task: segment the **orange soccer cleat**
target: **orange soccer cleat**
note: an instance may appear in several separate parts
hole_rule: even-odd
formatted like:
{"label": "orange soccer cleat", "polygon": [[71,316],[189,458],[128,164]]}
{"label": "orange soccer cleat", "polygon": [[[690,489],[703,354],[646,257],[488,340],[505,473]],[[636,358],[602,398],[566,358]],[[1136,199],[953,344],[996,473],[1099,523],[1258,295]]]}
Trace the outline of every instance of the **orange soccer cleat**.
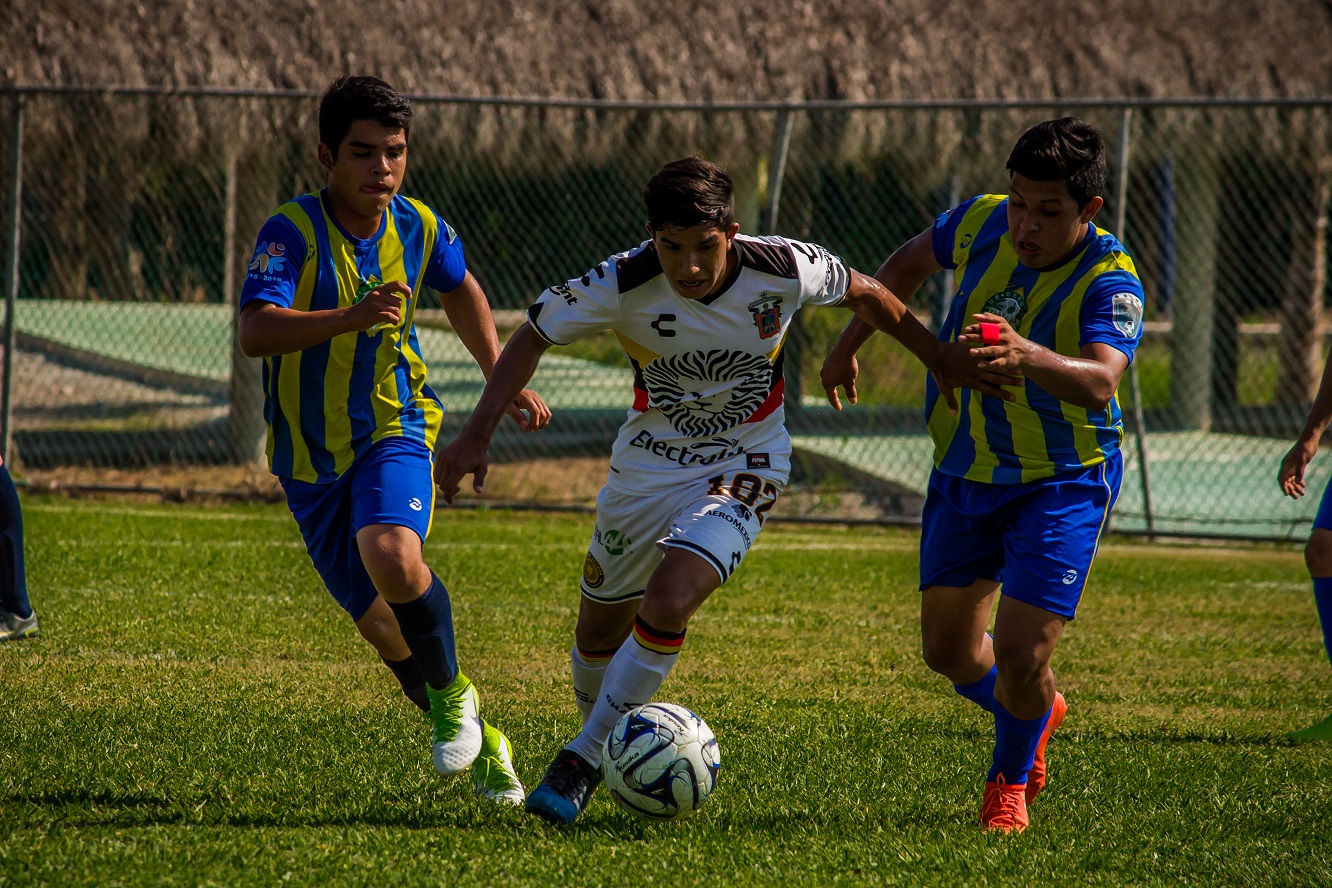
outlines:
{"label": "orange soccer cleat", "polygon": [[995,831],[1007,833],[1024,831],[1030,825],[1026,807],[1026,784],[1007,784],[1001,772],[993,782],[986,781],[980,817],[981,826],[986,831]]}
{"label": "orange soccer cleat", "polygon": [[1028,774],[1025,799],[1027,803],[1033,802],[1046,785],[1046,772],[1045,755],[1046,745],[1050,737],[1061,724],[1068,710],[1064,695],[1056,691],[1049,719],[1037,745],[1033,764]]}

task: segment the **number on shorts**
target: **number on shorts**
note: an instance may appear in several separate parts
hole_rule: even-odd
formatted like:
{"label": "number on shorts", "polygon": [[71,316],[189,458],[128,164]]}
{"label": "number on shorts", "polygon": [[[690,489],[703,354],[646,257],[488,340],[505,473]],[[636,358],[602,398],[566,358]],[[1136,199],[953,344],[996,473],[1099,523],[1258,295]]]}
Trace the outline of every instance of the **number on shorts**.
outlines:
{"label": "number on shorts", "polygon": [[725,475],[717,475],[708,479],[708,495],[727,495],[754,509],[761,526],[780,493],[780,488],[772,482],[749,473],[742,472],[734,475],[728,485]]}

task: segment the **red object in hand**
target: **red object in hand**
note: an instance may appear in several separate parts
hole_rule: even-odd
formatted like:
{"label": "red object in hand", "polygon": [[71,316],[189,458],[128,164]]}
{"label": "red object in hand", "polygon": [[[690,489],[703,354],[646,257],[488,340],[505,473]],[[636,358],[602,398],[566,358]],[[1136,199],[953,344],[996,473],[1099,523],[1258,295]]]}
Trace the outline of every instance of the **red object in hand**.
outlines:
{"label": "red object in hand", "polygon": [[996,323],[984,322],[979,323],[981,337],[983,344],[989,346],[1000,344],[1001,330],[1000,325]]}

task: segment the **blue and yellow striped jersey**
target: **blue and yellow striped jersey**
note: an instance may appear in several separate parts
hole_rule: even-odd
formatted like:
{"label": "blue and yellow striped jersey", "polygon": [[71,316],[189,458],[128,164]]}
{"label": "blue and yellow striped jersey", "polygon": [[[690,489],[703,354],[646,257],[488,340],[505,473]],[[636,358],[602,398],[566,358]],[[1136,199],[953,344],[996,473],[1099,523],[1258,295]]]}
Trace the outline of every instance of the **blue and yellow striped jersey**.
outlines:
{"label": "blue and yellow striped jersey", "polygon": [[[943,267],[956,269],[957,289],[939,338],[950,342],[983,310],[1004,316],[1019,334],[1062,355],[1078,356],[1083,345],[1095,342],[1108,343],[1132,358],[1141,335],[1143,290],[1131,258],[1115,237],[1091,224],[1080,248],[1056,266],[1034,270],[1019,263],[1008,229],[1006,196],[982,194],[939,216],[932,233],[935,258]],[[1098,464],[1112,455],[1122,442],[1123,428],[1117,393],[1105,410],[1089,410],[1061,401],[1028,379],[1012,403],[965,388],[959,394],[959,414],[950,414],[931,377],[927,383],[926,417],[935,446],[935,465],[943,473],[989,483],[1012,485]]]}
{"label": "blue and yellow striped jersey", "polygon": [[394,280],[406,283],[414,293],[399,327],[374,333],[346,333],[296,353],[265,358],[263,375],[269,466],[276,476],[323,484],[339,478],[374,442],[397,436],[418,440],[433,451],[444,408],[426,383],[426,371],[413,321],[423,285],[445,293],[462,284],[466,271],[462,246],[452,228],[420,201],[395,195],[374,238],[362,240],[347,234],[330,214],[321,193],[306,194],[283,205],[263,226],[241,295],[241,308],[256,300],[305,312],[350,306],[373,284]]}

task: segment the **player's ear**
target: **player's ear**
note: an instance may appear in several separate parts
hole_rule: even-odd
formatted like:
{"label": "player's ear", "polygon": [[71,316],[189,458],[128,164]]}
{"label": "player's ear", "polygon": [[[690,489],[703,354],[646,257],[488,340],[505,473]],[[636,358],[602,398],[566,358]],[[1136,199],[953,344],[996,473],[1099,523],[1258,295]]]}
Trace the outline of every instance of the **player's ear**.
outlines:
{"label": "player's ear", "polygon": [[654,239],[655,235],[655,230],[652,226],[650,222],[645,222],[644,225],[645,229],[649,236],[649,239]]}
{"label": "player's ear", "polygon": [[726,242],[728,250],[739,230],[739,224],[736,222],[732,222],[726,232]]}
{"label": "player's ear", "polygon": [[1090,222],[1104,205],[1104,200],[1099,196],[1093,196],[1083,208],[1080,214],[1080,222],[1085,223]]}
{"label": "player's ear", "polygon": [[317,155],[319,163],[326,173],[331,171],[334,161],[334,155],[327,145],[321,142],[318,146],[317,151]]}

